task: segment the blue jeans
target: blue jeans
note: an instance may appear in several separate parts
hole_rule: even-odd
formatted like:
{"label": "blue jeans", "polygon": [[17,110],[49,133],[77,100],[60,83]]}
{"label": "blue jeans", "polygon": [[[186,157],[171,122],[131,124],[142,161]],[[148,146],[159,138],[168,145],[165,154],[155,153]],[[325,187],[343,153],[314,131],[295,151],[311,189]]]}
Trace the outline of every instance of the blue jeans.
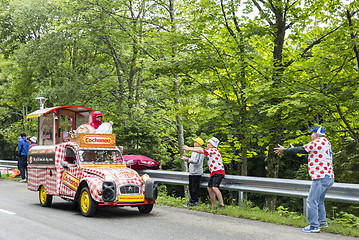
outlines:
{"label": "blue jeans", "polygon": [[308,221],[311,227],[320,227],[320,224],[327,224],[326,217],[326,212],[324,202],[326,193],[329,191],[332,186],[334,182],[334,178],[329,178],[329,175],[324,178],[314,180],[311,186],[309,194],[307,201],[308,213]]}

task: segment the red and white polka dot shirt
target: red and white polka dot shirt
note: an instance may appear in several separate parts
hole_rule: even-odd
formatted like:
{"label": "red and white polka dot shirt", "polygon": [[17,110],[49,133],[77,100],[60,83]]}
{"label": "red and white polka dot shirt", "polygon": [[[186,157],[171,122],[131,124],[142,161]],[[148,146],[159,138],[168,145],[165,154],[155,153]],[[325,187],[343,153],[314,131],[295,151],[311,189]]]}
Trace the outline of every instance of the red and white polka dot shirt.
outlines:
{"label": "red and white polka dot shirt", "polygon": [[321,137],[309,143],[304,146],[305,149],[308,153],[308,171],[310,176],[312,180],[323,178],[328,175],[330,178],[334,178],[334,173],[332,163],[332,157],[331,144],[325,137]]}
{"label": "red and white polka dot shirt", "polygon": [[217,174],[225,175],[224,164],[223,166],[221,154],[219,152],[217,148],[210,148],[208,149],[203,149],[206,156],[208,156],[208,167],[210,171],[210,176],[214,176],[212,175]]}

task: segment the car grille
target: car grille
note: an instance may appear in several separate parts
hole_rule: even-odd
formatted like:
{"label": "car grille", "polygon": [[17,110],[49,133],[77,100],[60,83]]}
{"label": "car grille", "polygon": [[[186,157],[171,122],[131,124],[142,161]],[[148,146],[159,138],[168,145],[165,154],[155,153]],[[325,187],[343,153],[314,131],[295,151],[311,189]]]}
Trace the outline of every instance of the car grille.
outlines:
{"label": "car grille", "polygon": [[119,190],[120,194],[140,194],[140,187],[137,185],[124,185],[120,187],[119,186]]}

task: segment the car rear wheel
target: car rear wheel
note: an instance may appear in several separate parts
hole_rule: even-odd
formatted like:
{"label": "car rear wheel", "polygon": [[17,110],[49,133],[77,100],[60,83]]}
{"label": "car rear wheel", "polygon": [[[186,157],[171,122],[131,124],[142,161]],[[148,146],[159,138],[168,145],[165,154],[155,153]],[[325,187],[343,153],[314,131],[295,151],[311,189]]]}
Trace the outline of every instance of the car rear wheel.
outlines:
{"label": "car rear wheel", "polygon": [[52,195],[48,195],[46,192],[46,190],[44,186],[43,185],[40,187],[39,194],[39,199],[41,206],[47,207],[51,205],[53,197]]}
{"label": "car rear wheel", "polygon": [[152,211],[153,207],[153,204],[147,204],[145,205],[139,205],[138,208],[140,212],[144,214],[148,214]]}
{"label": "car rear wheel", "polygon": [[97,202],[96,202],[92,199],[91,194],[88,188],[89,187],[85,187],[81,190],[80,199],[80,209],[83,216],[90,217],[94,216],[97,206]]}

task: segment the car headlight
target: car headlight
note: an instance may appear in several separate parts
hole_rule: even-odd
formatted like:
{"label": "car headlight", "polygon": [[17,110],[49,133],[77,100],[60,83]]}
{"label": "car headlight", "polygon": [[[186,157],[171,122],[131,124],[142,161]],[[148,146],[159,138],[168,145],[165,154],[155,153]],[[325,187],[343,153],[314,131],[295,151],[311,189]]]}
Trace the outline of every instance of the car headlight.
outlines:
{"label": "car headlight", "polygon": [[116,183],[113,181],[105,181],[103,182],[102,191],[102,197],[103,201],[110,202],[111,202],[115,201],[116,197]]}
{"label": "car headlight", "polygon": [[141,179],[142,183],[146,182],[147,180],[151,180],[150,176],[147,174],[145,174],[141,176]]}

